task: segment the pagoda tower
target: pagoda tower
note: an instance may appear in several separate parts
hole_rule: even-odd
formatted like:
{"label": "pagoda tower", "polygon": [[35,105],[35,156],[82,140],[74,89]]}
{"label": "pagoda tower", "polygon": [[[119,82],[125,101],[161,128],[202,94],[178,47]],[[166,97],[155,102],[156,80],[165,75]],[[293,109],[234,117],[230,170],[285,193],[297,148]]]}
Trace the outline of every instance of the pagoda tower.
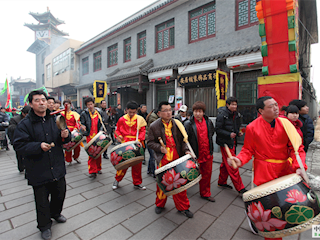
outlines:
{"label": "pagoda tower", "polygon": [[30,12],[29,14],[33,17],[38,21],[38,24],[28,24],[26,23],[23,25],[29,28],[35,32],[35,41],[39,40],[43,41],[47,44],[50,45],[52,35],[61,36],[70,36],[66,33],[62,31],[57,28],[60,24],[64,24],[64,21],[60,20],[59,19],[54,17],[48,7],[47,12],[41,13],[36,13]]}

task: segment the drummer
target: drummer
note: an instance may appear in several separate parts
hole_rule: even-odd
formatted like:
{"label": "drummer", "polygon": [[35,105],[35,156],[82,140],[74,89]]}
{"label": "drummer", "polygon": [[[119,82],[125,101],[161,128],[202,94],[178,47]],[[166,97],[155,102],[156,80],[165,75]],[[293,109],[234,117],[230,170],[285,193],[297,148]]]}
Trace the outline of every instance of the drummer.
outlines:
{"label": "drummer", "polygon": [[[123,116],[119,119],[117,123],[117,127],[115,133],[115,137],[118,141],[122,143],[132,141],[136,141],[137,136],[138,134],[138,140],[141,142],[145,140],[146,126],[147,124],[143,117],[137,115],[138,104],[133,101],[129,101],[126,108],[127,114]],[[142,166],[141,162],[131,167],[133,168],[131,172],[134,186],[134,188],[142,190],[146,190],[146,186],[141,186],[142,180],[141,172]],[[119,182],[122,180],[126,173],[127,169],[118,170],[115,177],[115,180],[112,187],[114,191],[116,189],[119,187]]]}
{"label": "drummer", "polygon": [[[183,136],[176,124],[172,118],[172,110],[171,105],[167,102],[160,102],[158,110],[158,115],[161,117],[151,124],[148,133],[148,147],[155,151],[155,158],[159,168],[189,153],[187,146],[183,140]],[[173,199],[176,207],[178,211],[189,218],[193,218],[193,213],[189,211],[190,205],[186,190],[177,194],[173,195]],[[167,197],[157,185],[156,200],[156,206],[155,211],[158,215],[163,211],[167,200]],[[161,139],[165,142],[166,148],[161,146],[158,139],[160,137],[164,139]]]}
{"label": "drummer", "polygon": [[[64,111],[60,113],[64,118],[65,116],[67,126],[71,133],[74,129],[76,129],[80,128],[80,116],[77,112],[73,111],[71,111],[71,100],[69,99],[67,99],[63,101],[63,106],[67,105],[67,113],[66,115]],[[82,162],[78,159],[80,154],[80,145],[78,145],[73,151],[74,152],[73,159],[79,164]],[[72,163],[72,151],[68,152],[66,150],[65,153],[65,161],[69,163],[70,166]]]}
{"label": "drummer", "polygon": [[[283,176],[296,172],[301,175],[301,170],[294,153],[293,147],[285,131],[283,126],[278,117],[279,113],[278,103],[271,96],[265,96],[258,99],[256,105],[256,109],[261,115],[246,127],[246,134],[243,147],[241,151],[237,156],[232,158],[236,163],[238,167],[242,166],[251,160],[252,156],[254,156],[254,182],[257,186]],[[298,151],[305,168],[307,170],[307,166],[305,163],[305,157],[306,155],[303,149],[302,143]],[[228,164],[232,167],[232,160],[228,157]]]}
{"label": "drummer", "polygon": [[[103,131],[103,118],[99,110],[95,108],[94,101],[95,100],[91,97],[87,97],[84,102],[87,108],[82,113],[80,117],[81,125],[81,130],[84,131],[84,136],[86,136],[86,142],[88,143],[99,131]],[[96,159],[92,157],[89,156],[88,163],[88,167],[90,176],[88,177],[92,178],[96,178],[98,174],[102,174],[101,169],[101,156],[100,156]]]}

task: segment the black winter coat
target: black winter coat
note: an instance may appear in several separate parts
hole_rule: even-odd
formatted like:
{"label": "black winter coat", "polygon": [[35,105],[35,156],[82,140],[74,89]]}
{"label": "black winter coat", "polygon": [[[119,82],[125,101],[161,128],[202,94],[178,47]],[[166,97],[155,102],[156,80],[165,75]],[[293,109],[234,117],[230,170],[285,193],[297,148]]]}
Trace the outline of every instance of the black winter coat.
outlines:
{"label": "black winter coat", "polygon": [[240,120],[241,116],[240,113],[236,112],[232,113],[226,106],[224,107],[220,107],[218,110],[218,115],[216,119],[216,123],[215,130],[217,135],[216,138],[216,143],[220,146],[224,146],[225,143],[229,146],[227,147],[233,148],[234,144],[234,139],[231,138],[230,135],[233,131],[238,137],[240,126]]}
{"label": "black winter coat", "polygon": [[7,134],[11,142],[12,144],[14,140],[13,136],[14,134],[14,132],[18,124],[23,118],[22,114],[19,114],[15,116],[10,119]]}
{"label": "black winter coat", "polygon": [[[55,122],[54,116],[50,115],[50,111],[48,109],[45,117],[40,117],[34,113],[33,109],[31,109],[28,115],[20,121],[14,133],[14,148],[17,153],[24,156],[24,163],[26,167],[26,175],[29,185],[36,186],[59,180],[66,175],[64,155],[62,147],[61,145],[70,141],[70,131],[68,138],[63,140],[61,137],[61,130],[59,130]],[[41,142],[52,143],[52,142],[56,145],[50,151],[44,152],[41,147]]]}
{"label": "black winter coat", "polygon": [[[90,114],[88,109],[87,109],[83,111],[80,116],[80,120],[81,124],[86,126],[86,131],[84,132],[84,136],[89,136],[91,128],[91,119]],[[104,129],[101,123],[100,118],[98,121],[98,127],[99,131],[104,131]],[[101,114],[100,110],[96,109],[101,118],[102,122],[104,122],[104,119],[102,113]]]}
{"label": "black winter coat", "polygon": [[[188,134],[188,140],[195,153],[198,159],[199,155],[199,151],[197,135],[197,129],[196,124],[194,120],[194,116],[191,116],[190,119],[185,122],[184,125]],[[214,134],[214,127],[212,122],[208,117],[204,115],[208,131],[208,135],[210,151],[210,155],[214,154],[213,153],[213,140],[212,138]]]}
{"label": "black winter coat", "polygon": [[307,152],[309,145],[313,140],[314,138],[314,127],[313,122],[309,115],[308,114],[304,114],[299,116],[299,120],[301,121],[303,125],[301,128],[301,130],[303,134],[303,143],[305,152]]}

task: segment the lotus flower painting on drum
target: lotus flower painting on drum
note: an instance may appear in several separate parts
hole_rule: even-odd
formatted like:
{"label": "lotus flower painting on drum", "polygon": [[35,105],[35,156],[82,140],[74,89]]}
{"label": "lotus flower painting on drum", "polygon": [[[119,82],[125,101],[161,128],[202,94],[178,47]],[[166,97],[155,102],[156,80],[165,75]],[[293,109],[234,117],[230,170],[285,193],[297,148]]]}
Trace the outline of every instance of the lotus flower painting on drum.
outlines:
{"label": "lotus flower painting on drum", "polygon": [[63,144],[63,149],[67,151],[68,152],[72,151],[75,148],[81,143],[83,139],[83,135],[78,129],[74,129],[71,133],[71,141],[69,143]]}
{"label": "lotus flower painting on drum", "polygon": [[96,135],[95,135],[87,145],[85,148],[86,151],[89,156],[94,158],[96,159],[111,145],[112,141],[105,132],[101,131]]}
{"label": "lotus flower painting on drum", "polygon": [[180,185],[184,185],[187,181],[187,179],[181,178],[180,177],[180,173],[177,173],[173,170],[175,169],[171,169],[162,176],[162,182],[166,187],[166,191],[170,191],[174,189],[172,188],[178,188],[182,186]]}

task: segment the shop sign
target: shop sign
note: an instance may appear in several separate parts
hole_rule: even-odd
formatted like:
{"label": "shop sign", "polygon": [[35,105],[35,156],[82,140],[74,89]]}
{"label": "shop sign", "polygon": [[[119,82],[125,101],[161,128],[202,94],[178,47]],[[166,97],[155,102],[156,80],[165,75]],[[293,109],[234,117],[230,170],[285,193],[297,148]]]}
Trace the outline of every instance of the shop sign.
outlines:
{"label": "shop sign", "polygon": [[214,70],[211,71],[204,72],[179,75],[178,74],[177,79],[180,86],[189,86],[203,84],[212,82],[213,86],[216,79],[216,71]]}

